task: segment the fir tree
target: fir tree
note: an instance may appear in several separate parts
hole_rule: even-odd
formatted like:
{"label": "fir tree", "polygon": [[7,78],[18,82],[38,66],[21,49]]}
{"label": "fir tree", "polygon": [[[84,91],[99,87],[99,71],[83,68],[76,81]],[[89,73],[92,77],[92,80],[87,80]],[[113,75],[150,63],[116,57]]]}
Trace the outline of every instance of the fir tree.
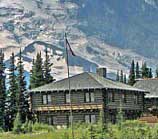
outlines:
{"label": "fir tree", "polygon": [[51,75],[51,68],[53,64],[51,62],[50,64],[50,59],[48,54],[48,50],[46,48],[45,55],[44,68],[44,78],[45,84],[47,84],[55,80],[53,78]]}
{"label": "fir tree", "polygon": [[142,68],[142,78],[148,78],[149,76],[149,68],[148,68],[146,63],[147,62],[143,63]]}
{"label": "fir tree", "polygon": [[5,79],[5,73],[4,75],[5,68],[4,59],[4,55],[2,51],[0,51],[0,128],[4,128],[5,124],[4,122],[5,118],[4,120],[5,114],[5,104],[6,94]]}
{"label": "fir tree", "polygon": [[124,74],[124,78],[123,81],[125,85],[127,82],[126,74]]}
{"label": "fir tree", "polygon": [[156,78],[158,78],[158,66],[156,69]]}
{"label": "fir tree", "polygon": [[43,65],[43,61],[41,56],[41,52],[39,53],[37,53],[35,61],[33,61],[33,64],[31,74],[30,83],[30,87],[31,89],[34,88],[38,87],[42,85],[44,85],[44,80]]}
{"label": "fir tree", "polygon": [[26,119],[27,115],[29,112],[28,96],[28,94],[26,92],[26,83],[25,79],[24,70],[22,58],[22,54],[21,50],[20,50],[18,62],[17,66],[18,76],[17,74],[18,84],[18,95],[19,93],[18,102],[18,108],[22,124],[23,123],[24,123]]}
{"label": "fir tree", "polygon": [[124,83],[123,82],[123,70],[121,70],[120,78],[120,82]]}
{"label": "fir tree", "polygon": [[22,124],[21,119],[19,111],[16,115],[16,117],[14,121],[13,128],[13,133],[18,134],[22,132]]}
{"label": "fir tree", "polygon": [[136,79],[138,79],[142,76],[140,76],[139,63],[137,61],[136,66]]}
{"label": "fir tree", "polygon": [[149,68],[149,73],[148,78],[152,78],[153,76],[152,72],[152,68]]}
{"label": "fir tree", "polygon": [[119,70],[117,70],[116,81],[120,81]]}
{"label": "fir tree", "polygon": [[36,75],[35,72],[35,59],[33,58],[32,64],[32,68],[30,72],[30,87],[28,88],[32,89],[35,88],[35,82],[34,84]]}
{"label": "fir tree", "polygon": [[13,122],[16,116],[17,112],[17,107],[18,109],[17,105],[18,106],[17,102],[18,94],[17,95],[18,89],[18,84],[17,86],[15,71],[16,71],[15,62],[14,64],[15,58],[14,54],[13,52],[10,58],[10,62],[9,73],[9,95],[10,99],[9,97],[8,102],[10,107],[9,110],[9,115],[10,119],[8,120],[12,120],[8,123],[10,123],[9,128],[10,130],[13,126]]}
{"label": "fir tree", "polygon": [[128,84],[130,85],[134,85],[135,81],[135,64],[133,59],[132,61],[131,68],[130,69],[129,80]]}

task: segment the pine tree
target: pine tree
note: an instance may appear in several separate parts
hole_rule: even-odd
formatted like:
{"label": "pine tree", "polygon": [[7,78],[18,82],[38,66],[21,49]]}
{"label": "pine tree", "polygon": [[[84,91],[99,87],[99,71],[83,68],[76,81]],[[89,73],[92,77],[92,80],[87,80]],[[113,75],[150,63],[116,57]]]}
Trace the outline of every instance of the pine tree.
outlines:
{"label": "pine tree", "polygon": [[123,82],[123,70],[121,70],[120,78],[120,82],[124,83]]}
{"label": "pine tree", "polygon": [[5,124],[4,121],[5,123],[4,119],[5,121],[4,116],[5,118],[5,105],[6,93],[5,78],[5,73],[4,75],[5,69],[4,58],[4,54],[1,50],[0,53],[0,128],[4,128]]}
{"label": "pine tree", "polygon": [[140,76],[139,63],[137,61],[136,66],[136,79],[138,79],[142,76]]}
{"label": "pine tree", "polygon": [[156,69],[156,78],[158,78],[158,66]]}
{"label": "pine tree", "polygon": [[149,68],[149,73],[148,78],[152,78],[153,76],[152,72],[152,68]]}
{"label": "pine tree", "polygon": [[32,68],[30,72],[30,87],[28,88],[32,89],[35,88],[35,82],[34,84],[35,80],[35,75],[36,77],[35,70],[35,59],[33,58],[32,64]]}
{"label": "pine tree", "polygon": [[41,56],[41,52],[39,53],[37,53],[35,61],[33,61],[32,69],[31,73],[30,82],[30,87],[31,89],[34,88],[38,87],[42,85],[44,85],[44,80],[43,65],[43,60]]}
{"label": "pine tree", "polygon": [[123,81],[125,85],[127,82],[126,74],[124,74],[124,78]]}
{"label": "pine tree", "polygon": [[22,132],[22,124],[21,119],[19,111],[16,115],[16,117],[14,121],[13,128],[13,133],[18,134]]}
{"label": "pine tree", "polygon": [[116,81],[120,81],[119,70],[117,70]]}
{"label": "pine tree", "polygon": [[15,70],[16,72],[15,62],[14,64],[15,58],[14,54],[13,52],[10,58],[10,62],[9,73],[9,97],[10,97],[8,101],[10,107],[9,110],[9,115],[10,119],[8,120],[10,120],[9,124],[10,123],[9,128],[10,130],[13,126],[13,122],[16,116],[18,107],[17,101],[18,95],[17,91],[18,93],[18,87],[16,79]]}
{"label": "pine tree", "polygon": [[148,68],[146,63],[147,62],[143,63],[142,68],[142,78],[148,78],[149,76],[149,68]]}
{"label": "pine tree", "polygon": [[22,53],[20,49],[19,56],[17,67],[18,75],[17,74],[18,84],[18,95],[19,93],[18,102],[18,108],[22,124],[23,123],[24,123],[26,119],[27,115],[29,112],[28,96],[28,94],[26,92],[26,83],[25,79],[24,70],[22,58]]}
{"label": "pine tree", "polygon": [[132,61],[131,68],[130,69],[129,80],[128,84],[130,85],[134,85],[135,81],[135,64],[133,59]]}
{"label": "pine tree", "polygon": [[51,62],[50,64],[50,59],[48,54],[48,50],[46,48],[45,55],[44,68],[44,78],[45,84],[47,84],[55,80],[53,78],[51,75],[51,68],[53,64]]}

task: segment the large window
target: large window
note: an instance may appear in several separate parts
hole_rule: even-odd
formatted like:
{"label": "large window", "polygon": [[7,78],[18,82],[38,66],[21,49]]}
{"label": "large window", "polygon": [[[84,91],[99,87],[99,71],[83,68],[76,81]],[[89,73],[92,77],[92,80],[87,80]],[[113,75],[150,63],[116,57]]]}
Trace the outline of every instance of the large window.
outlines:
{"label": "large window", "polygon": [[86,92],[85,95],[85,102],[88,102],[86,103],[90,102],[94,102],[95,100],[94,92]]}
{"label": "large window", "polygon": [[88,123],[96,123],[96,116],[94,115],[85,115],[85,122]]}
{"label": "large window", "polygon": [[47,124],[52,125],[56,125],[57,123],[57,117],[55,116],[48,116],[46,117],[47,121]]}
{"label": "large window", "polygon": [[53,103],[52,102],[52,99],[50,94],[46,95],[44,95],[42,96],[42,100],[44,105],[49,104]]}

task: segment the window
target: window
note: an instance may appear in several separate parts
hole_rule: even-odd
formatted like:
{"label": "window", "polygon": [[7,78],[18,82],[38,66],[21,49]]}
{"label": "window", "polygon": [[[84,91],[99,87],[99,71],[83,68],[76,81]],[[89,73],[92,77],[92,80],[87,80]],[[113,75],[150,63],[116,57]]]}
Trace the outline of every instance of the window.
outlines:
{"label": "window", "polygon": [[96,123],[96,116],[95,115],[91,115],[91,123]]}
{"label": "window", "polygon": [[86,103],[91,102],[95,102],[95,99],[94,92],[86,92],[85,95],[85,102],[88,102]]}
{"label": "window", "polygon": [[73,116],[69,116],[68,118],[69,122],[70,125],[72,120],[73,120]]}
{"label": "window", "polygon": [[51,94],[47,95],[48,104],[51,104],[52,102],[51,95],[49,95]]}
{"label": "window", "polygon": [[50,125],[52,125],[52,117],[48,117],[47,119],[47,123]]}
{"label": "window", "polygon": [[126,98],[126,94],[124,92],[122,95],[122,102],[126,103],[127,99]]}
{"label": "window", "polygon": [[86,96],[86,100],[85,98],[86,102],[90,102],[90,95],[88,91],[85,96]]}
{"label": "window", "polygon": [[86,123],[90,123],[90,115],[85,115],[85,121]]}
{"label": "window", "polygon": [[53,116],[53,125],[57,125],[57,117],[55,116]]}
{"label": "window", "polygon": [[50,94],[46,95],[44,95],[42,96],[42,100],[44,105],[49,104],[53,103],[52,102],[52,99]]}
{"label": "window", "polygon": [[66,93],[66,103],[70,103],[70,94],[68,93]]}
{"label": "window", "polygon": [[91,97],[91,102],[94,102],[95,101],[94,94],[93,92],[90,93]]}
{"label": "window", "polygon": [[115,96],[114,92],[110,93],[109,94],[109,100],[110,102],[114,102],[115,100]]}
{"label": "window", "polygon": [[47,95],[43,95],[43,104],[47,104]]}
{"label": "window", "polygon": [[94,115],[85,115],[85,122],[88,123],[96,123],[96,116]]}
{"label": "window", "polygon": [[134,94],[134,104],[138,104],[139,102],[138,96],[139,98],[138,94]]}

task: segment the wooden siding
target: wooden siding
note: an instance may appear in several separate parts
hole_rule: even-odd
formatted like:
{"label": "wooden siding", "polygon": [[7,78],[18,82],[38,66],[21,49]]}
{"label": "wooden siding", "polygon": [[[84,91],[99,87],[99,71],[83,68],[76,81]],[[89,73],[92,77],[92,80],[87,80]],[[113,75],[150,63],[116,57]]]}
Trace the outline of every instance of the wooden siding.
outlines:
{"label": "wooden siding", "polygon": [[[122,109],[133,110],[143,110],[143,102],[144,96],[143,98],[143,93],[137,92],[128,91],[120,90],[108,90],[107,93],[108,94],[106,103],[106,107],[109,109],[119,109],[121,107]],[[113,103],[112,101],[109,101],[109,97],[110,93],[114,93],[114,99]],[[134,102],[134,95],[139,95],[137,103]],[[126,98],[126,102],[123,102],[122,98],[122,94],[125,93],[126,95],[125,94]]]}
{"label": "wooden siding", "polygon": [[[56,119],[56,121],[55,125],[57,125],[64,126],[62,125],[68,126],[69,124],[68,116],[71,114],[68,112],[63,112],[65,113],[60,112],[56,113],[50,112],[52,113],[42,113],[38,114],[39,120],[39,121],[43,123],[47,123],[48,124],[47,118],[49,117],[53,118],[54,116]],[[85,122],[85,115],[95,115],[96,117],[96,121],[100,120],[99,119],[100,111],[87,111],[85,112],[74,112],[73,115],[73,121],[74,123]]]}
{"label": "wooden siding", "polygon": [[[42,92],[40,93],[33,93],[32,96],[32,108],[35,109],[33,108],[41,106],[43,105],[42,100],[42,95],[47,94],[51,94],[52,102],[51,104],[48,104],[48,106],[53,105],[51,106],[57,105],[61,105],[68,104],[65,99],[66,99],[65,97],[66,93],[69,93],[67,92]],[[75,91],[77,92],[73,91],[71,94],[72,100],[72,104],[81,104],[85,103],[85,92],[94,92],[94,96],[95,100],[93,103],[97,104],[101,104],[103,103],[102,90],[83,90],[85,91],[81,90],[83,91]]]}

